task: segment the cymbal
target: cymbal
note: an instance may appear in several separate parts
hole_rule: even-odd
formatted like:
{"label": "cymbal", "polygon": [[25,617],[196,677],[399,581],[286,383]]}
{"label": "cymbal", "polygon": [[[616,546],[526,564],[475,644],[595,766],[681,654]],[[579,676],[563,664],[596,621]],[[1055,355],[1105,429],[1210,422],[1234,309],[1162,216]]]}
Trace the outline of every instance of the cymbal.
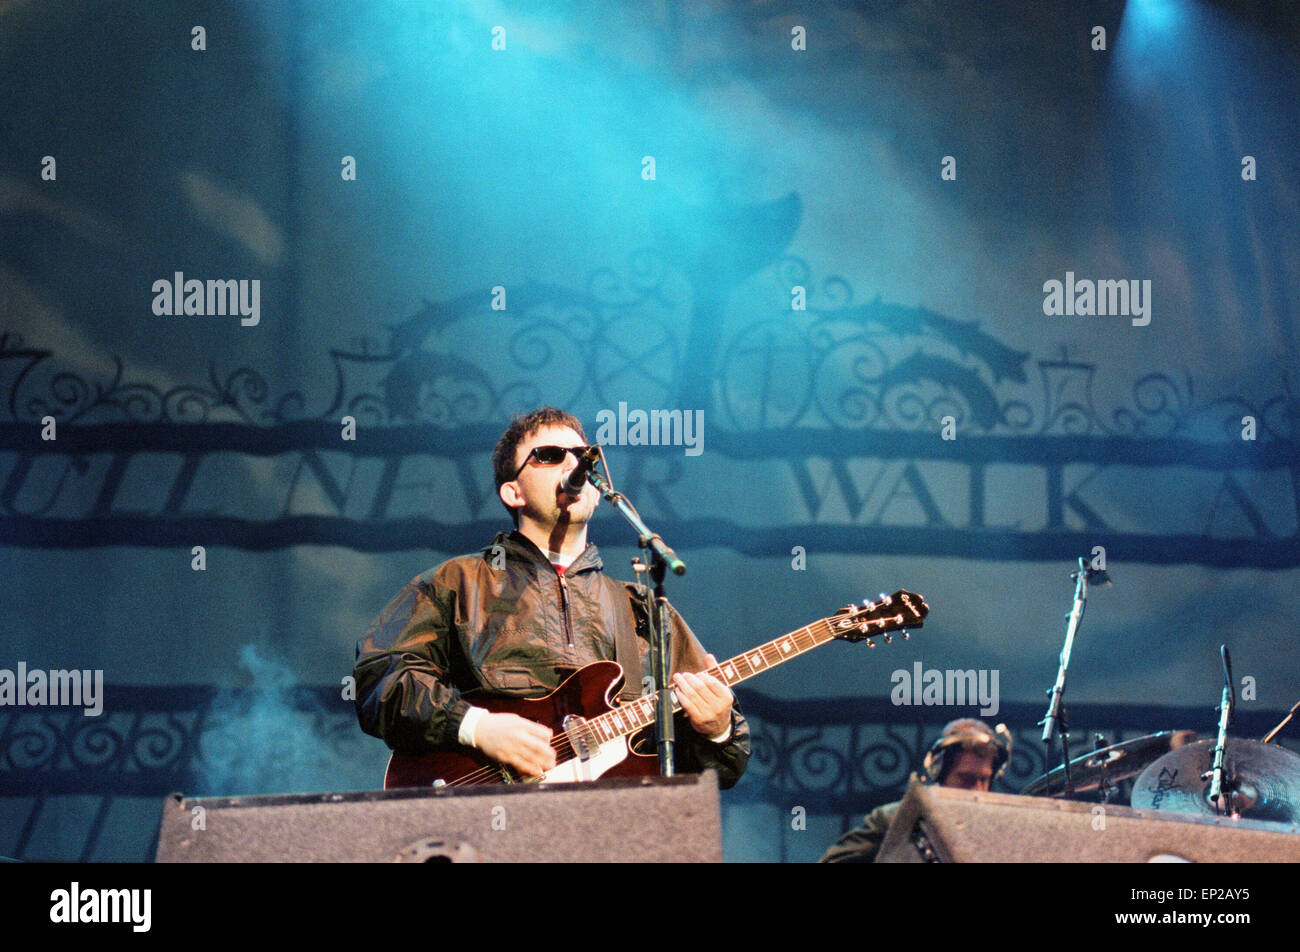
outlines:
{"label": "cymbal", "polygon": [[[1300,821],[1300,756],[1282,747],[1253,740],[1228,738],[1225,754],[1225,773],[1236,781],[1241,797],[1237,805],[1241,816],[1248,819],[1293,823]],[[1135,807],[1208,815],[1219,815],[1207,798],[1211,778],[1200,779],[1212,767],[1215,741],[1202,740],[1166,754],[1149,765],[1138,778],[1133,789],[1131,805]]]}
{"label": "cymbal", "polygon": [[[1169,752],[1195,740],[1197,735],[1191,731],[1166,731],[1126,741],[1084,754],[1070,761],[1071,784],[1074,798],[1082,800],[1101,800],[1103,781],[1112,786],[1137,777],[1148,765]],[[1060,797],[1064,794],[1064,768],[1058,767],[1031,781],[1020,793],[1029,796]],[[1128,800],[1125,795],[1116,799],[1120,802]]]}

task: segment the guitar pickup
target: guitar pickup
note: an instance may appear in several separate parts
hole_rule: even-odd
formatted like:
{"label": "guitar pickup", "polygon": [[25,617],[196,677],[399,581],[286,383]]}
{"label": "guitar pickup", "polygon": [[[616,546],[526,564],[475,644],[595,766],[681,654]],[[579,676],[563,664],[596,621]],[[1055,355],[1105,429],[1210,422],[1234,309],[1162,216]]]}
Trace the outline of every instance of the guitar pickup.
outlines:
{"label": "guitar pickup", "polygon": [[562,726],[570,746],[580,761],[586,761],[592,758],[597,752],[598,745],[588,726],[585,718],[574,715],[567,715],[563,718]]}

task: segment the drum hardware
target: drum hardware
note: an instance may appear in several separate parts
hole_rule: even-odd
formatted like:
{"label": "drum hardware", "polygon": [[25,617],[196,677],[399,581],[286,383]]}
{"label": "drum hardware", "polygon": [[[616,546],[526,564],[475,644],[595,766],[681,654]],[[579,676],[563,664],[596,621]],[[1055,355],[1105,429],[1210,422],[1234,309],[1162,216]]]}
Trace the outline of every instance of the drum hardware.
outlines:
{"label": "drum hardware", "polygon": [[[1073,760],[1070,764],[1073,799],[1103,803],[1128,804],[1133,781],[1156,759],[1197,739],[1195,731],[1180,730],[1159,732],[1096,749]],[[1064,794],[1064,772],[1061,766],[1031,781],[1019,792],[1023,795],[1062,798]]]}

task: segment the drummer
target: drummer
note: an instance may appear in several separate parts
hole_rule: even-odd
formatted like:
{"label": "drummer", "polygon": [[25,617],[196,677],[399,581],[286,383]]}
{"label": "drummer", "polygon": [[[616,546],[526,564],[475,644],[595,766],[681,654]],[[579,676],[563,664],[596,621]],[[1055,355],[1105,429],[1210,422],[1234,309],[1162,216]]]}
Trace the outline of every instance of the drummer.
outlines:
{"label": "drummer", "polygon": [[[927,754],[921,770],[924,779],[946,787],[986,792],[1005,766],[1010,756],[1010,736],[1003,724],[996,731],[980,719],[963,718],[949,722]],[[862,824],[842,836],[821,858],[818,862],[872,862],[902,802],[896,801],[878,807],[867,814]]]}

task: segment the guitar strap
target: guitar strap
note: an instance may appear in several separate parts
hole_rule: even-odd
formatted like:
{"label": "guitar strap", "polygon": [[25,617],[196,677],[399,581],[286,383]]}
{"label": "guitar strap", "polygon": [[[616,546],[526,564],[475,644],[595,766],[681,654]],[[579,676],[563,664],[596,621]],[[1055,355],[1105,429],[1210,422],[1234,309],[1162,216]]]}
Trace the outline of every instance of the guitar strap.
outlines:
{"label": "guitar strap", "polygon": [[632,701],[641,696],[643,667],[637,643],[638,633],[644,631],[643,613],[638,606],[640,596],[630,584],[623,589],[628,596],[629,613],[632,617],[632,624],[628,624],[626,614],[622,623],[615,626],[615,644],[616,660],[624,670],[624,684],[618,697],[625,702]]}

